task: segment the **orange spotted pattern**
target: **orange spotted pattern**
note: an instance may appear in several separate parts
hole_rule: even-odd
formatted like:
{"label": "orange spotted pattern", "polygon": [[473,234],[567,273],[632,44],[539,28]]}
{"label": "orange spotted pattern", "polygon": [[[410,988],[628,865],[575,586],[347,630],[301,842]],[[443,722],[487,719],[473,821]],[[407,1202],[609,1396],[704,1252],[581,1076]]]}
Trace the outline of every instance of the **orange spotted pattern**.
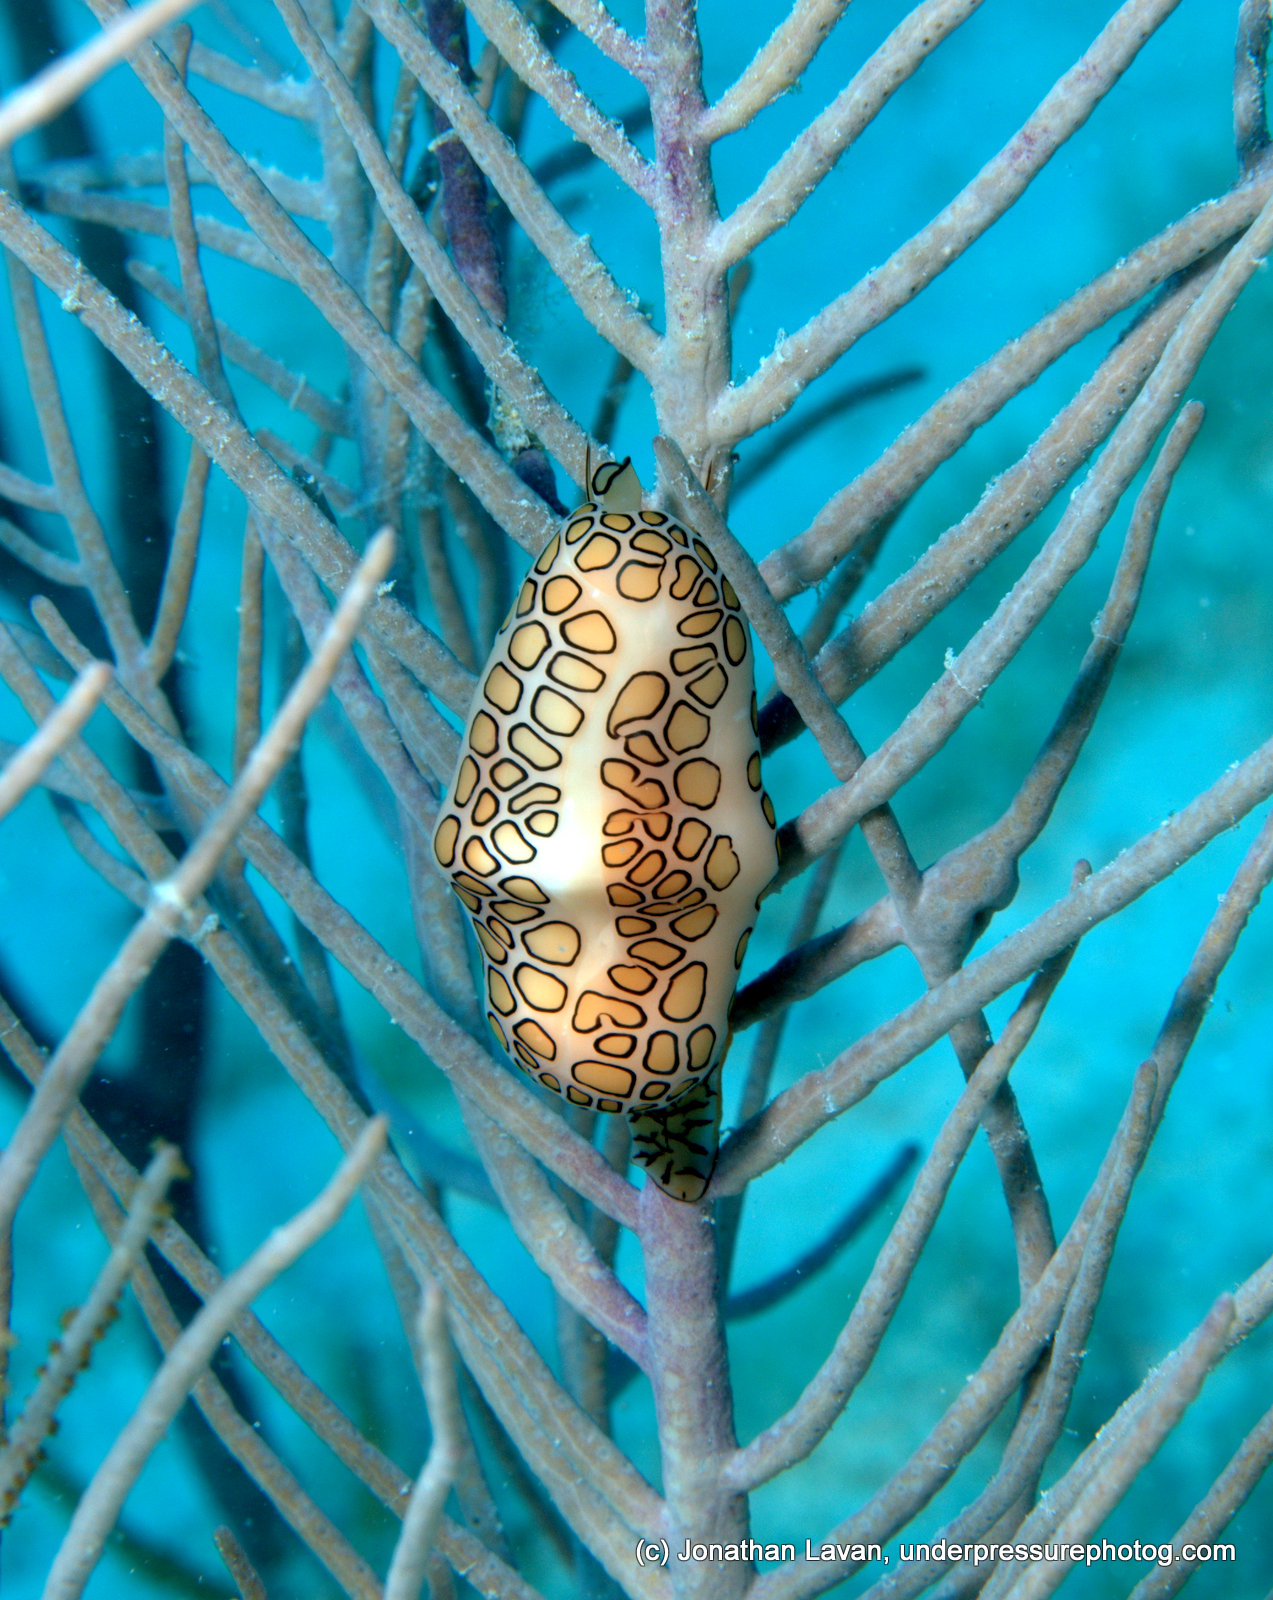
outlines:
{"label": "orange spotted pattern", "polygon": [[471,918],[483,955],[487,1018],[502,1047],[529,1076],[577,1105],[634,1118],[634,1157],[669,1194],[693,1200],[704,1191],[715,1159],[718,1068],[728,1040],[728,1011],[760,897],[777,866],[773,808],[761,785],[750,634],[733,589],[702,541],[662,512],[641,510],[641,487],[627,462],[602,466],[592,477],[593,500],[574,513],[535,561],[484,669],[453,783],[434,834],[434,851]]}

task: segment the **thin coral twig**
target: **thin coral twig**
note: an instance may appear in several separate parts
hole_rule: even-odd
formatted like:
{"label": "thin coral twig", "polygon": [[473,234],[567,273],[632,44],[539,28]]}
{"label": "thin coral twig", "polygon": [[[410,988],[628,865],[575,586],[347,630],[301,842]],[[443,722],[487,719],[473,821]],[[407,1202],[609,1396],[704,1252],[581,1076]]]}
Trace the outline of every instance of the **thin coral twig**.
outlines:
{"label": "thin coral twig", "polygon": [[72,846],[86,863],[104,882],[140,910],[145,911],[150,886],[144,876],[130,867],[103,844],[83,819],[78,808],[55,794],[52,801],[55,815]]}
{"label": "thin coral twig", "polygon": [[156,617],[146,649],[147,671],[156,684],[163,678],[173,660],[187,612],[201,539],[211,463],[202,450],[192,445],[168,555]]}
{"label": "thin coral twig", "polygon": [[706,113],[700,125],[700,136],[713,142],[750,124],[760,112],[798,84],[799,79],[847,7],[849,0],[799,0],[776,28],[740,76]]}
{"label": "thin coral twig", "polygon": [[451,556],[446,543],[446,531],[440,512],[440,497],[436,493],[426,496],[417,509],[415,523],[419,545],[419,562],[425,576],[429,595],[442,639],[460,662],[476,676],[480,660],[470,624],[462,603]]}
{"label": "thin coral twig", "polygon": [[566,18],[605,55],[639,79],[647,69],[647,63],[642,44],[623,29],[600,0],[553,0],[554,8]]}
{"label": "thin coral twig", "polygon": [[56,513],[60,510],[56,487],[37,483],[8,465],[0,464],[0,498],[14,504],[26,506],[32,509]]}
{"label": "thin coral twig", "polygon": [[258,66],[247,67],[203,43],[196,41],[190,56],[190,70],[199,77],[254,103],[304,124],[313,123],[313,104],[303,85],[290,78],[261,70],[263,47],[258,37],[249,47],[258,60]]}
{"label": "thin coral twig", "polygon": [[423,1291],[418,1324],[418,1340],[423,1362],[423,1382],[432,1438],[425,1464],[413,1486],[404,1515],[401,1534],[394,1550],[385,1581],[384,1600],[418,1600],[427,1575],[429,1559],[442,1515],[443,1506],[459,1465],[462,1422],[447,1321],[445,1296],[435,1284],[427,1284]]}
{"label": "thin coral twig", "polygon": [[71,689],[56,710],[9,759],[0,773],[0,819],[9,813],[24,795],[37,785],[59,751],[84,725],[98,704],[111,676],[111,669],[106,663],[94,662],[81,669]]}
{"label": "thin coral twig", "polygon": [[134,49],[196,4],[198,0],[152,0],[123,15],[95,37],[46,68],[0,103],[0,149],[7,148],[19,135],[50,120]]}
{"label": "thin coral twig", "polygon": [[[184,143],[171,121],[164,120],[164,162],[173,240],[177,256],[182,292],[196,352],[196,371],[217,400],[232,413],[238,409],[224,370],[214,318],[199,256]],[[192,36],[188,25],[183,25],[174,32],[171,48],[174,67],[184,83]]]}
{"label": "thin coral twig", "polygon": [[222,1525],[215,1529],[213,1535],[214,1543],[239,1592],[240,1600],[268,1600],[268,1594],[262,1581],[233,1531],[227,1526]]}
{"label": "thin coral twig", "polygon": [[607,118],[581,90],[574,77],[551,57],[537,33],[518,9],[505,0],[468,0],[466,8],[507,64],[528,87],[535,92],[573,136],[616,174],[629,190],[648,202],[653,196],[653,176],[648,162],[611,119]]}
{"label": "thin coral twig", "polygon": [[81,563],[48,550],[20,528],[5,518],[0,518],[0,545],[19,561],[48,582],[68,587],[84,587],[87,580]]}
{"label": "thin coral twig", "polygon": [[260,736],[262,704],[262,668],[264,648],[264,549],[254,516],[249,515],[245,523],[240,569],[234,691],[234,730],[232,750],[232,772],[239,773]]}

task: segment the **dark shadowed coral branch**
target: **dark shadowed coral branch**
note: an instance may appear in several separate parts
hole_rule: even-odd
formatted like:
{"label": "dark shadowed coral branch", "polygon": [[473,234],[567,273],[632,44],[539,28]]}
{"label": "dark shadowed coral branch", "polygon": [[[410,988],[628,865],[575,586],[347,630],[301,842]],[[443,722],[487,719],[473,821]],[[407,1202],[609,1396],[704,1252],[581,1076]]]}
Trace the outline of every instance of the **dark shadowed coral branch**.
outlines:
{"label": "dark shadowed coral branch", "polygon": [[830,1231],[788,1266],[768,1279],[731,1295],[726,1303],[725,1316],[730,1321],[758,1314],[780,1303],[825,1267],[853,1240],[888,1201],[917,1158],[920,1149],[913,1143],[906,1143],[889,1161],[884,1169],[852,1203]]}
{"label": "dark shadowed coral branch", "polygon": [[657,338],[643,316],[630,305],[622,289],[600,261],[586,236],[577,235],[544,194],[514,150],[464,87],[454,69],[437,53],[418,24],[391,0],[366,0],[366,8],[384,37],[393,45],[431,99],[443,110],[492,185],[588,319],[615,349],[622,350],[639,370],[648,370],[656,352]]}

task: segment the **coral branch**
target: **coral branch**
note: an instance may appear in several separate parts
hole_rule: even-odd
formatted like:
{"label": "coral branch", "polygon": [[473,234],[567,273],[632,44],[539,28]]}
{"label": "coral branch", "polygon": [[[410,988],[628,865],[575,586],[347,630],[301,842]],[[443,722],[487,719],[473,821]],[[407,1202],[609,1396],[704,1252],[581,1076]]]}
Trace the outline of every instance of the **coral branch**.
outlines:
{"label": "coral branch", "polygon": [[28,741],[9,758],[0,774],[0,819],[5,815],[37,784],[57,754],[88,720],[100,700],[111,675],[109,665],[94,661],[80,670],[72,688],[58,707],[41,725]]}
{"label": "coral branch", "polygon": [[796,86],[802,74],[846,8],[849,0],[798,0],[788,16],[781,21],[742,74],[708,111],[700,124],[700,135],[711,143],[748,125],[768,105]]}
{"label": "coral branch", "polygon": [[1273,793],[1273,739],[1229,771],[1184,808],[1061,899],[1046,912],[860,1040],[823,1069],[807,1075],[725,1143],[713,1185],[718,1194],[735,1193],[748,1178],[776,1164],[822,1124],[868,1094],[876,1083],[934,1042],[954,1024],[1020,980],[1096,922],[1121,910]]}
{"label": "coral branch", "polygon": [[145,1462],[162,1437],[236,1316],[267,1286],[334,1225],[363,1181],[385,1138],[385,1125],[372,1121],[322,1193],[287,1224],[275,1230],[264,1244],[234,1273],[173,1345],[136,1411],[111,1448],[76,1509],[69,1528],[48,1575],[45,1590],[48,1600],[76,1600],[100,1558],[110,1529]]}
{"label": "coral branch", "polygon": [[139,45],[196,4],[198,0],[151,0],[122,16],[94,38],[49,67],[0,103],[0,149],[6,148],[23,133],[51,119]]}
{"label": "coral branch", "polygon": [[646,160],[613,121],[605,117],[580,88],[573,75],[557,64],[525,17],[507,0],[467,0],[467,9],[516,75],[541,98],[573,136],[614,172],[631,191],[649,203],[653,194],[653,175]]}
{"label": "coral branch", "polygon": [[[728,269],[750,255],[760,243],[786,225],[863,131],[938,45],[978,9],[983,0],[929,0],[912,11],[820,116],[771,167],[759,188],[717,227],[710,242],[719,266]],[[742,111],[753,112],[788,86],[787,76],[792,67],[803,68],[799,60],[783,60],[792,47],[788,36],[778,48],[778,59],[762,68],[759,83],[746,85],[761,59],[757,59],[726,99],[705,118],[704,136],[711,139],[732,128]],[[813,14],[801,20],[801,52],[816,47],[817,29],[823,20],[829,26],[842,6],[822,0],[806,0],[800,10]],[[772,51],[779,34],[796,22],[794,12],[761,53]],[[734,105],[727,103],[736,92],[741,97]]]}
{"label": "coral branch", "polygon": [[732,391],[719,407],[713,420],[718,444],[729,447],[786,412],[804,388],[868,331],[896,311],[963,254],[1015,201],[1066,140],[1078,130],[1181,0],[1127,0],[1081,60],[1059,81],[1005,147],[938,216],[853,289],[839,297],[798,332],[783,339],[755,376]]}
{"label": "coral branch", "polygon": [[443,60],[415,21],[391,0],[366,0],[366,8],[384,37],[391,42],[431,99],[445,112],[455,130],[523,229],[588,319],[615,349],[623,352],[639,370],[648,371],[657,352],[657,337],[595,254],[588,238],[575,233],[551,204],[509,144],[461,83],[457,73]]}

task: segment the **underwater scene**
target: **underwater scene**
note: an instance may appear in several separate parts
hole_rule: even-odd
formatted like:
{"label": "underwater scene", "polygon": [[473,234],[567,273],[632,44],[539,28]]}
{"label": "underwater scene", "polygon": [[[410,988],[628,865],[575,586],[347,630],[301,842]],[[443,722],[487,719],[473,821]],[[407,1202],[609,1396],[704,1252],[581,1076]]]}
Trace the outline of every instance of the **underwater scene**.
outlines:
{"label": "underwater scene", "polygon": [[1269,0],[201,0],[0,0],[0,1591],[7,1600],[417,1600],[963,1600],[1268,1599],[1273,1582],[1273,948],[1273,370],[1273,149],[1266,101]]}

